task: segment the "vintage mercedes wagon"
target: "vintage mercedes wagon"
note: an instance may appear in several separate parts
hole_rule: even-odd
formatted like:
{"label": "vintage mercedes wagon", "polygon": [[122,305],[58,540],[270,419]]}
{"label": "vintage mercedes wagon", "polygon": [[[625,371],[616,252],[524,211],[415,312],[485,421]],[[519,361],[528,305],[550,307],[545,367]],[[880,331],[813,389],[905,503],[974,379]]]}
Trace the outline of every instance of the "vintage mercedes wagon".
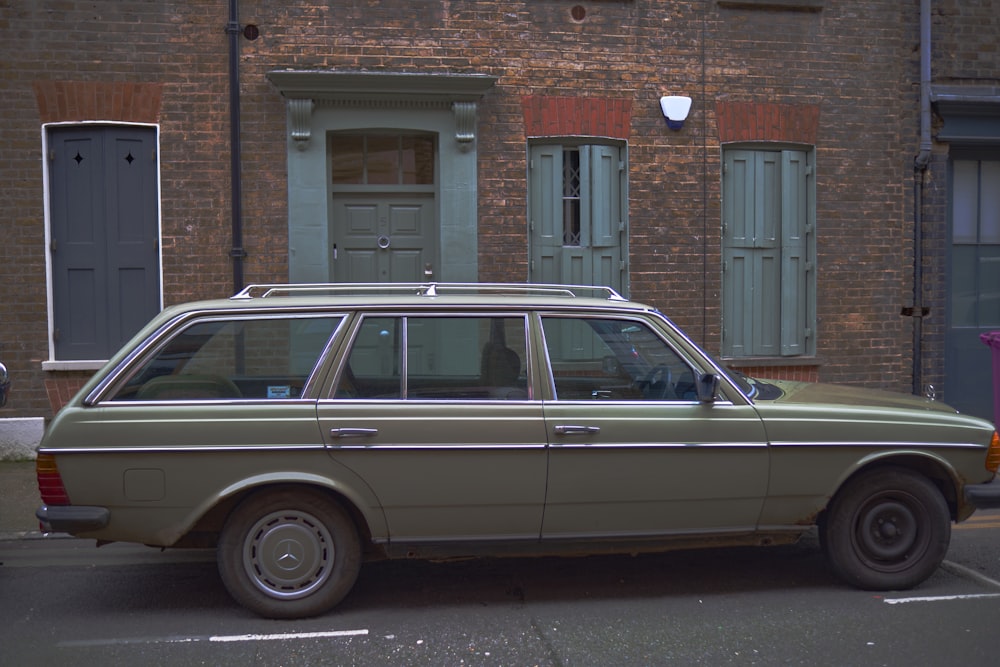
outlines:
{"label": "vintage mercedes wagon", "polygon": [[231,299],[194,303],[165,309],[113,358],[54,419],[41,444],[36,467],[43,505],[36,513],[46,529],[98,540],[138,542],[159,547],[215,546],[222,579],[235,600],[263,616],[291,618],[326,613],[350,591],[364,559],[650,551],[707,546],[789,544],[815,525],[833,570],[846,582],[867,589],[905,589],[934,573],[948,549],[951,522],[967,519],[977,507],[1000,507],[1000,485],[990,484],[1000,463],[1000,442],[992,424],[924,398],[858,388],[748,379],[725,369],[654,309],[602,288],[550,285],[252,285]]}

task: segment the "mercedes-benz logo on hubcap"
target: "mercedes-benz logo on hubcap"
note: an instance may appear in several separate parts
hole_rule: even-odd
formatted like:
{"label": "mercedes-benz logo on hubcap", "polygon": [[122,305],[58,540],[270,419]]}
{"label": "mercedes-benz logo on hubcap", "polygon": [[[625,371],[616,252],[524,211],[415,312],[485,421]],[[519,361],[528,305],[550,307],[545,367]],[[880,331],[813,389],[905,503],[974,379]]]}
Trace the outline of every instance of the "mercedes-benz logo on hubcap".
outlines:
{"label": "mercedes-benz logo on hubcap", "polygon": [[286,571],[295,569],[301,565],[303,558],[303,551],[301,546],[297,541],[289,539],[283,539],[277,545],[275,551],[275,561],[278,566]]}

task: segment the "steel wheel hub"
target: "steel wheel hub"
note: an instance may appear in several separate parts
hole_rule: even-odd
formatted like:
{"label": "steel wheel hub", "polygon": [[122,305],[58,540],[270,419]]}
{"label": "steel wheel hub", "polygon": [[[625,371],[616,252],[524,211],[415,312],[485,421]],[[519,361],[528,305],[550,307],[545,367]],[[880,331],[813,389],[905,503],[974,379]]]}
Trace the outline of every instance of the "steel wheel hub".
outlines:
{"label": "steel wheel hub", "polygon": [[243,564],[248,575],[258,589],[270,596],[283,599],[293,599],[306,596],[318,588],[330,577],[334,560],[333,538],[323,524],[307,513],[298,511],[284,511],[270,514],[259,520],[248,534],[243,551]]}
{"label": "steel wheel hub", "polygon": [[918,521],[911,508],[903,502],[883,500],[867,506],[861,514],[858,529],[859,546],[866,556],[876,561],[896,561],[907,558],[918,540]]}

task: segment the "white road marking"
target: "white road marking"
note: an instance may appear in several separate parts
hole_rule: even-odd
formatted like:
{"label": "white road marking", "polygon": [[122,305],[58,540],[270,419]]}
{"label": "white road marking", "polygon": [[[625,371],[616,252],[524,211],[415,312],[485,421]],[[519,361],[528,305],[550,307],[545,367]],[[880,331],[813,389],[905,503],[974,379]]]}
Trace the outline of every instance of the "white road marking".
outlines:
{"label": "white road marking", "polygon": [[994,594],[972,594],[958,595],[936,596],[901,598],[886,598],[882,601],[887,604],[902,604],[916,602],[930,602],[960,600],[987,598],[1000,598],[1000,593]]}
{"label": "white road marking", "polygon": [[56,645],[63,647],[89,647],[109,645],[134,644],[181,643],[210,642],[214,643],[272,641],[354,637],[368,635],[368,629],[352,630],[288,633],[231,635],[212,636],[123,638],[98,639],[60,642]]}
{"label": "white road marking", "polygon": [[340,637],[358,636],[368,635],[368,629],[361,629],[359,630],[329,631],[298,633],[262,634],[219,636],[209,637],[207,641],[212,642],[268,641],[295,639],[306,639]]}

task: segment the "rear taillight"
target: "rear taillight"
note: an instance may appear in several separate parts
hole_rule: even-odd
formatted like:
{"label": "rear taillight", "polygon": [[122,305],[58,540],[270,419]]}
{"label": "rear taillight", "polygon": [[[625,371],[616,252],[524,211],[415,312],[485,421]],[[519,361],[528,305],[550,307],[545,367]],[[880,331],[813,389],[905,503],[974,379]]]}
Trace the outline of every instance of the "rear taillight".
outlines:
{"label": "rear taillight", "polygon": [[42,502],[46,505],[71,505],[70,501],[57,466],[55,456],[51,454],[39,453],[36,460],[36,473],[39,490]]}
{"label": "rear taillight", "polygon": [[991,472],[996,473],[1000,467],[1000,435],[995,431],[992,438],[987,454],[985,466]]}

